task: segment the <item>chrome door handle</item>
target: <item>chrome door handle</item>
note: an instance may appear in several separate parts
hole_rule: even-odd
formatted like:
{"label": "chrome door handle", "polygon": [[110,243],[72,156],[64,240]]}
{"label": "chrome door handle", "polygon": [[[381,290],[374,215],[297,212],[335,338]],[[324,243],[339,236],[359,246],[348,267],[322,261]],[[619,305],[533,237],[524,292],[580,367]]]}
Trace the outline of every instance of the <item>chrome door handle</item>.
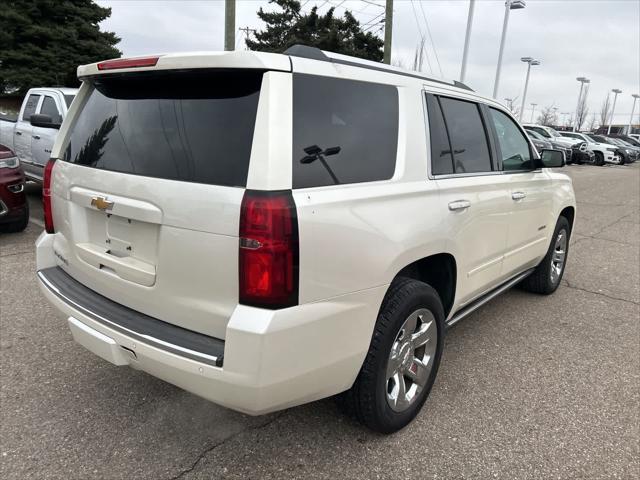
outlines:
{"label": "chrome door handle", "polygon": [[523,192],[513,192],[512,195],[512,199],[515,200],[520,200],[526,198],[526,194]]}
{"label": "chrome door handle", "polygon": [[457,200],[449,203],[448,206],[449,210],[452,211],[463,210],[469,208],[471,204],[470,201],[466,200]]}
{"label": "chrome door handle", "polygon": [[33,135],[32,138],[38,140],[41,138],[39,135]]}

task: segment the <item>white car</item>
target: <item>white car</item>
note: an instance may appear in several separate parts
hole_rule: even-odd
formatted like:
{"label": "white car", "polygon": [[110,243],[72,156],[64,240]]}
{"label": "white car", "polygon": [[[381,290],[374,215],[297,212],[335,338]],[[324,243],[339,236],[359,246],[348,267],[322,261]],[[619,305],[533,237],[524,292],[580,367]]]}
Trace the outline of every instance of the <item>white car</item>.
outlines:
{"label": "white car", "polygon": [[18,116],[14,117],[5,114],[0,120],[0,143],[15,152],[21,164],[28,179],[41,182],[45,165],[51,156],[51,150],[61,124],[78,90],[73,88],[34,88],[29,90],[25,96]]}
{"label": "white car", "polygon": [[430,79],[418,73],[305,47],[294,47],[283,54],[241,52],[177,54],[107,61],[78,68],[82,86],[62,127],[46,169],[44,200],[46,230],[37,240],[37,274],[43,294],[64,315],[76,341],[109,362],[139,369],[220,404],[255,416],[341,393],[345,404],[368,428],[393,433],[411,421],[422,407],[437,375],[446,329],[495,296],[520,282],[526,290],[549,295],[558,288],[564,271],[575,214],[575,200],[571,179],[546,167],[564,165],[563,152],[543,149],[540,157],[508,110],[457,82]]}
{"label": "white car", "polygon": [[594,152],[600,164],[604,162],[609,163],[620,164],[624,163],[622,157],[616,153],[620,147],[607,143],[596,142],[594,139],[587,135],[577,132],[561,132],[562,136],[572,139],[579,140],[586,142],[588,150]]}

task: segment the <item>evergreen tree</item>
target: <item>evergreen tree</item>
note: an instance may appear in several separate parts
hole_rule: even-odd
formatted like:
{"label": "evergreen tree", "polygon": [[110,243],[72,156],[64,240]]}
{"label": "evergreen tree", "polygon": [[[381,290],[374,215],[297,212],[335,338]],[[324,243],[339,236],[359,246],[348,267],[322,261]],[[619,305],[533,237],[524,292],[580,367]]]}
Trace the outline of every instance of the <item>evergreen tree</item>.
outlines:
{"label": "evergreen tree", "polygon": [[297,0],[269,0],[279,7],[280,11],[266,12],[260,7],[257,16],[267,24],[265,30],[257,32],[254,40],[247,39],[246,44],[249,49],[270,52],[280,53],[296,43],[338,53],[378,61],[383,59],[383,41],[371,32],[364,32],[359,23],[350,12],[346,11],[343,18],[334,17],[334,8],[329,9],[325,15],[319,15],[315,6],[306,14],[301,14],[301,3]]}
{"label": "evergreen tree", "polygon": [[122,56],[120,52],[115,46],[120,40],[113,32],[100,32],[98,24],[111,15],[111,9],[102,7],[89,0],[2,0],[0,11],[0,94],[9,92],[24,93],[30,88],[41,86],[77,86],[76,70],[79,65]]}

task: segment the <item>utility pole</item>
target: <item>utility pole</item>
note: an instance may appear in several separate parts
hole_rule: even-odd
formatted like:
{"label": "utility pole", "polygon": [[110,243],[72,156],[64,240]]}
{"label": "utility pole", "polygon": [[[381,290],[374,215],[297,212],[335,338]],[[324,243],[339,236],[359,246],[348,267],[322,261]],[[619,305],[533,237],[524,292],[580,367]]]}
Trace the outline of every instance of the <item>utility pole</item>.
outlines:
{"label": "utility pole", "polygon": [[468,57],[468,53],[474,12],[475,0],[470,0],[468,16],[463,54],[461,71],[460,78],[460,82],[464,82],[466,74],[466,70]]}
{"label": "utility pole", "polygon": [[386,0],[385,23],[384,53],[383,62],[390,65],[391,59],[392,38],[393,18],[393,0]]}
{"label": "utility pole", "polygon": [[235,0],[225,0],[225,26],[224,49],[226,51],[233,51],[235,48],[235,32],[236,34],[235,25]]}
{"label": "utility pole", "polygon": [[238,28],[238,30],[244,32],[245,36],[245,46],[246,44],[246,40],[248,40],[249,39],[251,34],[256,32],[256,29],[253,29],[247,26],[243,28]]}

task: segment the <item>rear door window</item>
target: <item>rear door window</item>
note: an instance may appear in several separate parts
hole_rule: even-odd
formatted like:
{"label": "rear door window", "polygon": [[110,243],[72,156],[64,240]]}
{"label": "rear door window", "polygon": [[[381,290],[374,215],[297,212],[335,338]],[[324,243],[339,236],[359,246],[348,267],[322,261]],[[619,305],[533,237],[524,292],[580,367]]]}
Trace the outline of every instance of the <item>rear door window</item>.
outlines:
{"label": "rear door window", "polygon": [[453,152],[455,173],[475,173],[492,171],[491,159],[487,137],[487,133],[479,110],[479,106],[475,103],[446,97],[440,97],[441,104]]}
{"label": "rear door window", "polygon": [[398,137],[398,89],[393,86],[342,79],[301,74],[293,74],[293,188],[300,188],[364,182],[390,179],[395,171]]}
{"label": "rear door window", "polygon": [[31,94],[28,98],[23,113],[22,120],[26,121],[30,120],[31,115],[35,113],[40,97],[40,95],[35,94]]}
{"label": "rear door window", "polygon": [[65,160],[88,167],[145,176],[208,184],[245,187],[246,183],[262,76],[261,71],[200,71],[104,75],[94,78],[94,86],[73,127],[70,140],[65,153]]}

